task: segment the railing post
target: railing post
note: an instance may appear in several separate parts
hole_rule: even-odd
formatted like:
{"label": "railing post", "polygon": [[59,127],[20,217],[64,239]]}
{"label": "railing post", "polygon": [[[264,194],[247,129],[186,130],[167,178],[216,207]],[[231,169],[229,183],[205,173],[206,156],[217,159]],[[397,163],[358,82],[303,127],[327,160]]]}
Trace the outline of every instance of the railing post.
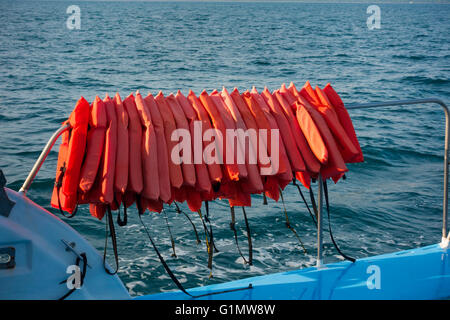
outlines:
{"label": "railing post", "polygon": [[318,205],[317,228],[317,262],[316,264],[317,268],[321,268],[323,264],[323,232],[322,228],[323,222],[323,182],[321,174],[319,172],[318,183]]}

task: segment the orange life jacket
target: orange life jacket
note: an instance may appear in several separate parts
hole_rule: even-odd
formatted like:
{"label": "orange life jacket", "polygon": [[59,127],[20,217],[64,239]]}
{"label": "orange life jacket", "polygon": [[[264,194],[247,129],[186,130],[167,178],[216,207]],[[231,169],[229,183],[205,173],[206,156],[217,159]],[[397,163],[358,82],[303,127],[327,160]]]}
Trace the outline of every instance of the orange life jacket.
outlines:
{"label": "orange life jacket", "polygon": [[[188,95],[188,99],[191,104],[197,115],[197,118],[201,121],[202,125],[202,135],[208,130],[212,128],[211,122],[209,116],[202,103],[197,97],[194,92],[190,90]],[[210,180],[213,185],[216,185],[221,182],[223,176],[222,171],[220,164],[213,161],[208,161],[212,159],[203,159],[207,161],[207,167],[209,172]],[[203,141],[203,148],[205,148],[209,145],[209,141]]]}
{"label": "orange life jacket", "polygon": [[122,102],[128,114],[129,120],[128,132],[129,142],[129,156],[128,179],[127,189],[138,194],[142,193],[143,187],[142,156],[141,150],[142,142],[142,126],[139,114],[138,114],[133,94],[131,94]]}
{"label": "orange life jacket", "polygon": [[161,90],[155,98],[158,107],[163,120],[164,126],[164,131],[166,140],[168,156],[169,170],[169,174],[172,188],[180,188],[183,184],[183,177],[182,172],[181,165],[173,162],[171,156],[173,149],[178,150],[177,142],[171,140],[172,133],[176,130],[175,120],[171,111],[165,100],[164,96]]}
{"label": "orange life jacket", "polygon": [[315,156],[322,164],[326,164],[328,161],[328,151],[323,140],[319,129],[309,113],[302,104],[297,104],[297,109],[296,114],[297,120],[302,131],[311,149]]}
{"label": "orange life jacket", "polygon": [[[166,97],[166,101],[168,105],[172,112],[176,125],[177,129],[182,129],[186,131],[190,134],[189,125],[182,108],[175,97],[172,93]],[[187,163],[185,161],[181,164],[183,175],[183,181],[185,186],[195,186],[196,181],[196,177],[195,168],[193,162],[192,145],[192,141],[193,137],[191,136],[189,141],[188,148],[191,153]],[[176,142],[179,143],[179,141]]]}
{"label": "orange life jacket", "polygon": [[329,83],[328,83],[323,90],[333,107],[336,112],[340,122],[348,136],[359,153],[353,157],[349,154],[344,153],[343,155],[345,162],[350,163],[363,162],[364,160],[363,154],[358,140],[353,125],[352,121],[344,104],[339,96]]}
{"label": "orange life jacket", "polygon": [[[222,119],[226,129],[230,129],[234,131],[236,130],[236,126],[233,119],[229,113],[220,93],[216,89],[210,95]],[[244,157],[242,157],[243,163],[239,163],[242,161],[238,161],[238,154],[244,155],[240,144],[237,138],[234,138],[235,141],[231,142],[231,137],[227,136],[225,140],[227,144],[224,148],[224,153],[226,153],[226,146],[231,147],[229,146],[232,142],[234,146],[233,158],[234,158],[233,162],[237,165],[239,172],[239,180],[244,179],[248,177],[248,172],[245,163]]]}
{"label": "orange life jacket", "polygon": [[287,152],[290,161],[291,167],[294,172],[305,171],[306,169],[303,159],[298,149],[288,120],[287,120],[283,111],[277,100],[275,99],[267,88],[265,88],[261,95],[264,99],[269,107],[276,121]]}
{"label": "orange life jacket", "polygon": [[322,105],[317,106],[317,110],[322,114],[335,138],[337,143],[340,151],[343,156],[345,162],[346,157],[350,160],[358,155],[358,151],[347,134],[345,130],[341,124],[336,112],[332,104],[328,99],[326,95],[320,88],[316,86],[315,90],[318,97]]}
{"label": "orange life jacket", "polygon": [[199,98],[210,117],[213,125],[215,129],[219,131],[222,135],[222,137],[218,136],[219,150],[223,151],[222,157],[226,174],[227,174],[230,180],[235,181],[239,181],[239,169],[236,163],[233,163],[235,159],[227,159],[227,155],[225,151],[227,142],[226,135],[226,127],[215,104],[212,100],[208,94],[205,90],[201,93]]}
{"label": "orange life jacket", "polygon": [[117,148],[117,120],[115,107],[113,102],[107,94],[104,101],[107,119],[107,125],[104,149],[103,154],[103,165],[101,169],[101,194],[100,199],[103,203],[112,204],[114,197],[114,178],[116,158]]}
{"label": "orange life jacket", "polygon": [[155,131],[156,137],[158,169],[159,184],[160,198],[163,202],[168,203],[171,198],[171,191],[170,178],[167,146],[164,131],[164,125],[163,120],[154,98],[152,94],[148,94],[148,96],[144,99],[148,108],[150,112],[153,126]]}
{"label": "orange life jacket", "polygon": [[[107,120],[105,105],[101,99],[97,96],[92,104],[90,113],[86,155],[81,170],[79,185],[80,188],[83,193],[87,193],[92,187],[96,178],[104,148],[104,144]],[[69,150],[69,154],[73,154],[73,151]]]}
{"label": "orange life jacket", "polygon": [[[160,195],[159,182],[159,177],[157,149],[157,140],[154,126],[153,125],[150,111],[146,103],[139,92],[137,90],[135,99],[136,107],[141,123],[143,132],[141,152],[142,158],[143,189],[141,195],[150,200],[158,200]],[[154,182],[158,180],[158,184]]]}
{"label": "orange life jacket", "polygon": [[[259,193],[263,191],[263,184],[258,167],[256,163],[250,163],[249,158],[249,153],[252,152],[256,155],[257,150],[257,146],[254,146],[250,138],[246,139],[242,140],[244,141],[239,141],[241,145],[241,150],[244,154],[245,158],[245,163],[247,168],[248,174],[248,180],[242,182],[242,189],[246,190],[250,193]],[[229,113],[232,117],[235,123],[236,128],[247,132],[247,128],[243,119],[238,109],[231,96],[224,86],[221,95],[224,101],[226,107]]]}
{"label": "orange life jacket", "polygon": [[125,193],[128,181],[129,148],[128,125],[128,114],[124,107],[119,93],[116,93],[114,100],[117,122],[117,147],[115,168],[114,181],[115,193],[119,192],[123,195]]}
{"label": "orange life jacket", "polygon": [[295,141],[304,161],[309,172],[313,175],[317,174],[320,169],[320,163],[316,157],[314,156],[301,129],[295,115],[293,113],[292,109],[278,90],[273,93],[277,99],[283,110],[291,126],[291,130],[294,136]]}
{"label": "orange life jacket", "polygon": [[278,181],[281,189],[284,189],[286,185],[290,183],[293,179],[292,170],[287,154],[280,130],[277,123],[275,119],[271,113],[269,107],[262,96],[258,92],[254,86],[250,92],[253,97],[259,106],[263,113],[266,118],[271,130],[278,130],[279,134],[279,155],[280,167],[284,167],[287,169],[278,175]]}
{"label": "orange life jacket", "polygon": [[[194,128],[194,122],[199,121],[197,117],[196,113],[194,109],[186,97],[179,91],[176,93],[176,98],[183,110],[184,114],[188,121],[189,129],[191,136],[191,140],[192,150],[194,150],[196,142],[201,137],[197,137]],[[212,188],[207,166],[203,160],[203,154],[202,152],[200,161],[195,161],[194,158],[196,177],[196,182],[195,189],[201,192],[210,192]],[[199,150],[203,151],[203,146],[201,143],[198,147]],[[204,133],[200,132],[198,133],[202,135]],[[192,157],[195,158],[195,153]]]}
{"label": "orange life jacket", "polygon": [[333,136],[325,121],[321,115],[307,100],[300,96],[297,102],[297,109],[303,106],[309,113],[319,129],[324,142],[325,142],[328,153],[328,163],[321,169],[322,177],[326,179],[331,177],[336,182],[342,177],[344,173],[348,171],[348,169],[345,164],[343,160]]}
{"label": "orange life jacket", "polygon": [[260,141],[258,133],[258,126],[256,121],[243,98],[236,87],[230,94],[239,112],[243,119],[248,130],[254,130],[256,135],[256,139],[255,143],[256,145],[254,150],[256,153],[257,161],[261,176],[267,176],[267,172],[271,166],[270,162],[266,164],[261,163],[259,155],[259,149],[264,147],[264,150],[267,150],[267,146],[265,141],[263,140]]}
{"label": "orange life jacket", "polygon": [[[283,83],[280,89],[280,92],[281,94],[285,99],[291,107],[295,103],[297,99],[295,95],[287,88],[286,89],[286,85]],[[293,85],[292,81],[291,84],[292,85]]]}
{"label": "orange life jacket", "polygon": [[80,173],[85,152],[86,146],[88,126],[90,114],[90,105],[82,96],[77,102],[68,120],[62,124],[69,123],[71,127],[62,134],[62,142],[59,150],[56,174],[56,182],[53,190],[51,202],[52,207],[56,208],[60,208],[66,212],[73,213],[77,205],[78,197],[78,189]]}

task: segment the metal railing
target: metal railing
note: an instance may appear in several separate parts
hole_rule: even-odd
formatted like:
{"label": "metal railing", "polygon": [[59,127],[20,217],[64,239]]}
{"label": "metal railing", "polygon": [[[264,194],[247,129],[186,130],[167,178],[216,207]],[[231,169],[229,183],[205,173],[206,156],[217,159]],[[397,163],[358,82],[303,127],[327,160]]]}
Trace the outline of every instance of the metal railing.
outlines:
{"label": "metal railing", "polygon": [[[443,207],[442,239],[447,238],[448,222],[448,172],[449,164],[448,160],[449,146],[449,112],[448,108],[444,102],[435,98],[429,99],[402,100],[374,103],[348,105],[345,107],[349,110],[373,108],[410,105],[427,104],[438,104],[443,108],[445,115],[445,140],[444,163],[444,184]],[[19,192],[26,193],[35,177],[42,165],[51,149],[61,134],[70,128],[70,124],[67,123],[59,128],[51,137],[44,148],[25,181]],[[317,243],[317,267],[321,267],[323,260],[323,185],[321,177],[319,175],[318,184],[318,196]]]}
{"label": "metal railing", "polygon": [[[384,102],[361,104],[356,104],[345,106],[349,110],[374,108],[411,105],[426,104],[435,104],[439,105],[443,108],[445,116],[445,135],[444,158],[444,170],[443,213],[442,236],[443,241],[448,237],[447,233],[448,227],[448,172],[449,164],[448,160],[449,146],[449,112],[448,108],[444,102],[435,98],[431,98],[429,99],[401,100]],[[322,183],[318,183],[318,192],[319,196],[318,200],[317,235],[317,267],[321,267],[323,260],[323,233],[322,229],[323,213],[323,188]],[[319,176],[319,182],[322,180]]]}

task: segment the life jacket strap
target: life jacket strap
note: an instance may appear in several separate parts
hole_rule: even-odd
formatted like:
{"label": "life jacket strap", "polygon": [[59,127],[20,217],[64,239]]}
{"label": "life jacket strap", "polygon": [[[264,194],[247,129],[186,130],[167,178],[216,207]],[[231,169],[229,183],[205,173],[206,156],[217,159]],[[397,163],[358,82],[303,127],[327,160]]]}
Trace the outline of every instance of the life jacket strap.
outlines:
{"label": "life jacket strap", "polygon": [[[106,210],[107,208],[107,215],[106,213],[107,220],[105,224],[105,242],[103,258],[103,265],[106,272],[111,275],[115,275],[118,272],[119,268],[118,251],[117,246],[117,242],[115,228],[110,205],[107,205]],[[116,267],[114,271],[113,272],[108,269],[106,265],[107,244],[108,242],[108,230],[109,232],[111,237]]]}
{"label": "life jacket strap", "polygon": [[165,218],[166,223],[170,237],[172,249],[173,252],[171,256],[176,258],[177,257],[175,249],[175,243],[171,230],[168,220],[166,212],[163,207],[163,210]]}
{"label": "life jacket strap", "polygon": [[303,201],[316,227],[317,227],[317,223],[313,214],[312,213],[312,212],[300,187],[296,182],[294,177],[293,181],[293,185],[296,186]]}
{"label": "life jacket strap", "polygon": [[199,237],[196,226],[195,225],[191,219],[185,212],[181,210],[177,203],[174,200],[175,208],[176,206],[176,211],[178,214],[182,214],[181,213],[188,219],[192,226],[196,237],[197,244],[200,244],[201,242],[199,238]]}
{"label": "life jacket strap", "polygon": [[279,188],[280,192],[280,196],[282,201],[284,212],[286,220],[286,227],[292,231],[297,238],[305,254],[307,254],[307,251],[303,244],[303,243],[301,239],[294,228],[291,226],[290,222],[285,205],[283,194],[281,188]]}
{"label": "life jacket strap", "polygon": [[334,246],[338,252],[343,258],[352,262],[352,263],[356,261],[357,260],[353,258],[349,256],[348,256],[341,251],[335,240],[333,236],[331,225],[330,211],[329,207],[329,203],[328,190],[326,180],[324,180],[324,185],[323,183],[326,206],[328,218],[329,230],[330,237]]}
{"label": "life jacket strap", "polygon": [[230,229],[233,231],[236,245],[239,253],[245,263],[251,265],[250,262],[250,257],[248,262],[247,260],[242,253],[238,242],[237,232],[235,226],[235,207],[231,206],[230,207],[230,212],[231,216]]}

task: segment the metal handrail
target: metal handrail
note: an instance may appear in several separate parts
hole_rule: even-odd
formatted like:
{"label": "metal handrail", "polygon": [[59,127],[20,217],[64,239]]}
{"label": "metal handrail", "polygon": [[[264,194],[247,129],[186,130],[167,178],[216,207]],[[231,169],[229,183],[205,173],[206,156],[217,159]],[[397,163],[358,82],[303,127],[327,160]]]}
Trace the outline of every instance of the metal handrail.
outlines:
{"label": "metal handrail", "polygon": [[[449,152],[449,110],[446,104],[442,100],[434,98],[428,99],[400,100],[374,103],[358,104],[354,104],[346,106],[348,110],[395,106],[425,104],[432,103],[440,105],[443,109],[445,114],[445,140],[444,163],[444,184],[443,207],[442,241],[444,242],[447,237],[448,223],[448,174],[449,164],[448,160]],[[323,245],[322,220],[323,204],[321,200],[319,200],[318,206],[317,243],[317,267],[321,267],[323,259]],[[318,189],[319,199],[321,199],[323,191],[322,184],[318,183]]]}
{"label": "metal handrail", "polygon": [[[345,106],[348,110],[395,106],[425,104],[432,103],[440,105],[443,109],[445,114],[445,141],[444,164],[444,187],[443,210],[443,214],[442,237],[443,241],[447,238],[448,222],[448,174],[449,164],[448,160],[449,152],[449,110],[447,106],[442,100],[434,98],[426,99],[402,100],[384,102],[361,104],[356,104]],[[70,124],[68,123],[60,127],[51,137],[44,148],[25,181],[19,192],[26,193],[35,177],[53,146],[61,134],[70,128]],[[318,191],[318,217],[317,232],[317,267],[321,267],[323,259],[323,232],[322,228],[323,224],[323,186],[321,176],[319,176]]]}
{"label": "metal handrail", "polygon": [[70,124],[68,122],[62,126],[56,131],[53,134],[48,141],[27,177],[24,183],[18,192],[25,194],[28,190],[30,186],[41,167],[55,143],[61,134],[70,128]]}

